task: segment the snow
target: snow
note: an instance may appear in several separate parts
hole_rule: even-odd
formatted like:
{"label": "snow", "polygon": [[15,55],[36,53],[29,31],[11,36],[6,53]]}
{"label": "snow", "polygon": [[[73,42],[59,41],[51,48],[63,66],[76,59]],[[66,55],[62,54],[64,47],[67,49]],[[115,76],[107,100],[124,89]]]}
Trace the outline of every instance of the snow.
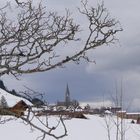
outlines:
{"label": "snow", "polygon": [[[108,115],[104,117],[100,117],[99,115],[87,115],[85,116],[89,119],[77,119],[75,118],[67,120],[64,121],[69,135],[61,139],[64,140],[94,140],[92,139],[99,140],[108,140],[107,125],[109,126],[109,130],[111,139],[109,140],[116,140],[116,127],[115,123],[117,119],[116,120],[116,116]],[[41,132],[38,131],[26,124],[19,118],[17,118],[9,116],[0,116],[0,125],[1,139],[4,140],[12,140],[16,139],[23,140],[36,140],[40,135],[41,137]],[[132,125],[131,120],[123,120],[123,129],[125,133],[125,140],[139,140],[140,138],[140,125],[138,124],[133,124]],[[9,105],[13,105],[14,103],[22,99],[14,96],[0,89],[0,96],[4,95],[7,100]],[[50,115],[49,120],[50,125],[54,124],[58,121],[58,117],[56,116],[51,116]],[[55,135],[60,134],[64,131],[63,130],[61,126],[56,130]],[[48,136],[47,135],[45,140],[56,140],[53,138]],[[40,125],[36,118],[35,120],[34,118],[33,122],[39,126]],[[4,121],[8,119],[13,119],[3,124],[2,121]],[[42,121],[43,119],[45,117],[40,117]],[[37,139],[40,140],[42,139]]]}
{"label": "snow", "polygon": [[[94,139],[99,140],[108,140],[107,133],[107,131],[105,121],[103,117],[100,117],[96,115],[88,115],[86,116],[90,119],[73,119],[65,121],[67,129],[68,129],[68,136],[65,137],[61,140],[76,140],[74,139],[81,140],[87,140],[85,139],[92,140]],[[0,125],[1,138],[5,140],[15,139],[26,140],[36,140],[37,137],[41,136],[41,134],[39,131],[35,130],[31,131],[30,126],[26,125],[19,119],[14,119],[4,124],[0,124],[1,126]],[[138,140],[140,137],[139,133],[140,127],[138,124],[132,124],[131,125],[130,120],[126,120],[125,123],[125,136],[126,140]],[[111,140],[115,140],[116,132],[115,127],[112,126],[112,124],[110,124],[111,128],[110,130]],[[46,140],[48,139],[51,140],[55,140],[54,138],[50,137],[46,137]],[[59,134],[61,130],[59,128],[58,132]],[[53,119],[56,119],[56,117],[53,117]]]}
{"label": "snow", "polygon": [[112,114],[112,112],[108,110],[107,111],[106,109],[105,114]]}
{"label": "snow", "polygon": [[131,112],[126,114],[130,115],[128,114],[132,115],[130,114],[139,115],[140,115],[140,112]]}
{"label": "snow", "polygon": [[25,99],[20,97],[15,96],[11,94],[0,88],[0,100],[2,96],[4,96],[7,102],[9,107],[11,107],[15,105],[15,104],[21,100],[22,100],[28,104],[29,105],[31,105],[31,103]]}

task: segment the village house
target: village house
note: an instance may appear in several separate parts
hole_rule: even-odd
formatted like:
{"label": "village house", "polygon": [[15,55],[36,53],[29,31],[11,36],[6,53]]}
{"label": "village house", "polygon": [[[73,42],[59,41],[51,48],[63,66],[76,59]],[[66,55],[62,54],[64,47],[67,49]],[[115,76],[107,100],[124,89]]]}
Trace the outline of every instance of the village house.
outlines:
{"label": "village house", "polygon": [[20,100],[20,101],[13,106],[14,107],[0,108],[0,115],[12,115],[18,117],[22,116],[23,114],[24,116],[24,112],[25,112],[28,107],[29,109],[29,106],[22,100]]}
{"label": "village house", "polygon": [[140,118],[140,112],[136,112],[128,113],[125,111],[118,111],[117,114],[117,116],[121,118],[126,119],[139,120]]}

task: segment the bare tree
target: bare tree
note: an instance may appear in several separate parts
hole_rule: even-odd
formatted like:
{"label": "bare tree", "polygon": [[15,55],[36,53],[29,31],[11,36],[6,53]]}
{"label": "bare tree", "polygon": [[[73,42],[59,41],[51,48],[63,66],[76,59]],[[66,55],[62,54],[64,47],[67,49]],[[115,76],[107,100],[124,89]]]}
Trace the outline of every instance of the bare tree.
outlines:
{"label": "bare tree", "polygon": [[[126,132],[128,128],[126,128],[125,124],[125,120],[122,118],[117,117],[119,116],[105,115],[104,117],[105,125],[106,126],[104,126],[107,132],[107,134],[108,140],[113,140],[111,139],[116,140],[125,140],[125,138]],[[111,134],[113,133],[115,137],[110,137],[112,136]],[[116,130],[114,134],[113,128],[116,128],[114,129]]]}
{"label": "bare tree", "polygon": [[34,90],[26,86],[24,86],[26,90],[24,91],[19,91],[18,95],[19,95],[24,98],[31,102],[33,104],[37,106],[43,105],[47,105],[47,103],[45,99],[45,93],[42,93]]}
{"label": "bare tree", "polygon": [[[71,55],[65,56],[58,54],[57,49],[61,48],[62,44],[66,44],[72,42],[78,41],[80,39],[76,37],[77,33],[81,30],[79,24],[74,23],[73,18],[70,17],[70,13],[67,9],[66,16],[59,16],[57,12],[52,12],[46,11],[46,8],[42,6],[41,1],[37,6],[33,6],[32,1],[22,2],[15,0],[18,6],[16,11],[18,11],[17,17],[16,21],[13,21],[8,18],[7,10],[8,6],[2,7],[0,10],[0,67],[0,75],[9,74],[16,76],[23,74],[39,72],[48,71],[58,67],[62,67],[66,63],[73,61],[78,63],[82,58],[90,61],[89,57],[86,55],[87,51],[95,49],[97,47],[104,45],[108,45],[115,42],[116,38],[115,37],[116,33],[122,30],[119,24],[119,22],[112,18],[110,18],[109,14],[106,8],[104,8],[104,4],[99,5],[95,8],[91,7],[89,10],[88,7],[87,2],[82,2],[83,9],[79,9],[81,16],[85,16],[88,20],[89,25],[88,26],[88,33],[87,38],[83,46],[79,46],[79,51],[75,52]],[[65,47],[64,49],[69,49]]]}
{"label": "bare tree", "polygon": [[[67,130],[64,122],[63,117],[62,115],[58,116],[57,119],[53,119],[48,116],[47,114],[39,116],[37,113],[38,113],[34,108],[30,106],[24,115],[19,112],[22,111],[18,108],[17,107],[16,112],[12,111],[12,109],[10,108],[4,108],[0,110],[3,114],[12,116],[8,118],[6,118],[1,116],[0,119],[0,124],[4,124],[9,121],[16,120],[19,118],[22,120],[24,124],[30,126],[31,130],[33,131],[35,129],[41,132],[43,134],[36,139],[40,140],[44,140],[46,138],[46,134],[48,136],[54,137],[55,139],[59,139],[65,137],[63,136],[67,136]],[[62,130],[60,134],[56,134],[56,132],[59,127],[61,127],[61,131]],[[56,123],[52,126],[50,122],[52,121]],[[14,116],[16,117],[13,117]]]}
{"label": "bare tree", "polygon": [[119,88],[117,81],[115,81],[115,95],[111,95],[111,98],[112,102],[115,106],[116,107],[120,107],[121,114],[119,117],[116,111],[113,117],[112,115],[110,116],[105,116],[105,120],[106,128],[108,136],[108,140],[111,140],[111,133],[112,133],[110,128],[115,127],[116,131],[115,130],[115,135],[116,137],[112,139],[119,140],[125,140],[126,138],[125,139],[126,132],[128,128],[125,125],[125,120],[123,116],[123,112],[122,114],[123,110],[122,111],[123,107],[123,102],[124,104],[123,97],[123,87],[122,78],[119,82],[120,86]]}
{"label": "bare tree", "polygon": [[[88,9],[88,4],[86,0],[81,2],[83,7],[78,9],[79,13],[83,16],[87,18],[88,25],[87,30],[87,37],[85,41],[78,49],[78,51],[76,51],[71,54],[66,55],[62,55],[58,50],[65,44],[67,45],[72,42],[76,42],[84,39],[77,37],[76,35],[82,30],[80,24],[76,24],[71,16],[70,11],[66,10],[66,16],[61,16],[56,12],[46,11],[46,8],[42,6],[42,1],[36,6],[33,5],[33,1],[31,0],[24,2],[17,0],[15,0],[17,14],[15,21],[11,20],[8,15],[7,9],[9,9],[9,2],[4,6],[0,8],[0,76],[7,74],[11,74],[16,77],[23,74],[28,74],[32,73],[48,71],[54,69],[58,67],[63,67],[67,63],[71,61],[78,63],[83,59],[89,62],[91,61],[90,57],[87,54],[88,51],[93,50],[98,47],[104,45],[109,45],[113,43],[117,40],[116,35],[119,31],[122,31],[119,22],[112,18],[110,16],[108,12],[103,3],[98,5],[97,4],[97,8],[92,7]],[[52,136],[57,139],[63,137],[67,135],[67,131],[62,116],[60,116],[57,125],[52,127],[49,126],[48,118],[47,114],[45,122],[42,121],[39,116],[37,116],[32,107],[29,107],[28,112],[26,116],[17,116],[15,113],[11,112],[11,115],[14,115],[20,118],[32,127],[42,132],[41,140],[45,139],[45,136],[48,135]],[[57,136],[52,132],[57,129],[60,124],[60,122],[64,129],[64,133]],[[36,125],[33,120],[35,117],[44,127]],[[64,50],[69,48],[67,47],[63,47]]]}
{"label": "bare tree", "polygon": [[[50,120],[49,122],[49,117],[46,115],[42,117],[41,116],[37,116],[33,110],[32,109],[31,107],[28,112],[27,116],[21,116],[19,117],[23,120],[26,125],[30,125],[32,129],[33,128],[35,128],[36,129],[42,133],[42,135],[37,138],[43,140],[46,138],[46,134],[48,136],[54,137],[55,139],[59,139],[64,137],[67,136],[67,130],[62,116],[60,115],[56,121],[55,125],[52,126],[48,123],[51,121],[53,120]],[[55,131],[56,133],[58,127],[60,127],[60,125],[62,130],[63,128],[63,132],[59,134],[55,134]],[[38,122],[41,124],[39,125],[36,123],[34,122]]]}

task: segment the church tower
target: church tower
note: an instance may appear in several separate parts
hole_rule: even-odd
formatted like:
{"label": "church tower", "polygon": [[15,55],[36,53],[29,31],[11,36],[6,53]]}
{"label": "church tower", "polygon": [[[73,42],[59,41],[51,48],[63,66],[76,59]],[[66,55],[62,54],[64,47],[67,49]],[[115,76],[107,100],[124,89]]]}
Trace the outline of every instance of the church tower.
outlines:
{"label": "church tower", "polygon": [[69,89],[68,84],[67,84],[65,96],[65,100],[66,106],[69,106],[71,101],[70,100],[70,93]]}

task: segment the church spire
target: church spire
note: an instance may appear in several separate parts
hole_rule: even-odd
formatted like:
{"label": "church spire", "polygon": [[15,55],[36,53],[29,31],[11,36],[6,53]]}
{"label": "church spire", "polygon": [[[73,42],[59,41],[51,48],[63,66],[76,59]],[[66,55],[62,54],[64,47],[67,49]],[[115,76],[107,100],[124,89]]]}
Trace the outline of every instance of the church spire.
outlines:
{"label": "church spire", "polygon": [[70,93],[68,83],[66,87],[65,100],[66,104],[69,105],[70,101]]}

